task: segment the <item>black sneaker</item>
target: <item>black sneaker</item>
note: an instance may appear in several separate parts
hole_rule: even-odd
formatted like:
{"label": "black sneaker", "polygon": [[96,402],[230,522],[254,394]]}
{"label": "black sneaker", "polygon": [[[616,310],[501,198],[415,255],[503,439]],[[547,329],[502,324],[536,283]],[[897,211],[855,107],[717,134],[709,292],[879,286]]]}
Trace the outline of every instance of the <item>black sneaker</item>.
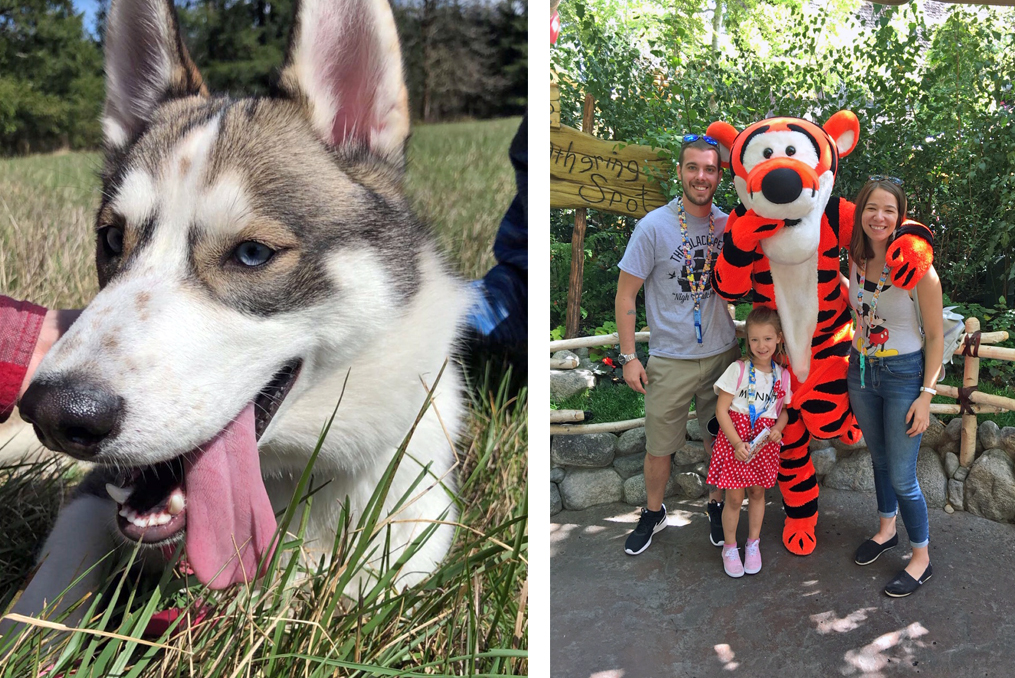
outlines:
{"label": "black sneaker", "polygon": [[711,499],[706,507],[710,522],[710,533],[709,538],[711,543],[715,546],[723,546],[724,542],[724,531],[722,523],[722,515],[724,506],[724,502],[717,502]]}
{"label": "black sneaker", "polygon": [[643,509],[637,526],[627,539],[625,545],[625,552],[630,555],[637,555],[645,551],[651,543],[653,534],[666,528],[666,509],[663,503],[661,510],[653,512]]}

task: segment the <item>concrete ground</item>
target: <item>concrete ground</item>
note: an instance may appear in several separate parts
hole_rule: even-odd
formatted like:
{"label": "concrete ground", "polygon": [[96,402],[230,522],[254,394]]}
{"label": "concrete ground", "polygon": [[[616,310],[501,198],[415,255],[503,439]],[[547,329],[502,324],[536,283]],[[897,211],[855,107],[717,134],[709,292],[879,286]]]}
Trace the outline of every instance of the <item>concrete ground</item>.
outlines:
{"label": "concrete ground", "polygon": [[[638,512],[623,504],[600,506],[581,512],[561,512],[551,518],[551,659],[554,678],[610,678],[738,676],[748,677],[901,676],[1015,676],[1015,525],[996,523],[961,512],[930,511],[932,578],[911,597],[896,600],[883,595],[882,589],[909,558],[909,541],[900,528],[900,545],[864,568],[853,564],[853,552],[877,527],[874,495],[822,488],[817,549],[811,556],[797,557],[785,550],[780,541],[783,514],[778,491],[770,491],[762,539],[763,570],[734,580],[723,573],[719,548],[709,544],[704,500],[668,502],[669,524],[639,557],[624,554],[624,539],[637,522]],[[747,511],[742,512],[738,542],[746,540]]]}

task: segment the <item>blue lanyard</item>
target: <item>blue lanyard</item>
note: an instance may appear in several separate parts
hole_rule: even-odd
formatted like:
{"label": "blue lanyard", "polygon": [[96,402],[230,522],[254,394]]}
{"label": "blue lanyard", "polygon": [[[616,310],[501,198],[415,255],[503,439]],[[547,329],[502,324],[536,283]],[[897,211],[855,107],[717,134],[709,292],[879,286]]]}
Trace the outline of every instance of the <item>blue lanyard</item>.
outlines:
{"label": "blue lanyard", "polygon": [[[756,393],[755,389],[756,381],[755,369],[753,361],[749,361],[748,377],[749,375],[748,392],[747,396],[748,398],[750,423],[752,431],[761,414],[755,408]],[[772,377],[773,381],[770,393],[770,402],[774,399],[775,393],[780,381],[776,379],[776,363],[772,359]]]}

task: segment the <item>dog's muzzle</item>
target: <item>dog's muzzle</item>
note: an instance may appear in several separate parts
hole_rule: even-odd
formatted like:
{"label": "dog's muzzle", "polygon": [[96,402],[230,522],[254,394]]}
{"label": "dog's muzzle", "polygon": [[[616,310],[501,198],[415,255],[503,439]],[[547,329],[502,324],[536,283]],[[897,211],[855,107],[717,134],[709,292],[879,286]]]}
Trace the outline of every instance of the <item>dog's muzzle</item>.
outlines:
{"label": "dog's muzzle", "polygon": [[115,435],[124,410],[124,400],[102,383],[78,378],[65,378],[32,383],[19,403],[19,409],[22,419],[33,425],[36,434],[43,445],[52,450],[62,452],[82,460],[91,460],[97,453],[103,441]]}

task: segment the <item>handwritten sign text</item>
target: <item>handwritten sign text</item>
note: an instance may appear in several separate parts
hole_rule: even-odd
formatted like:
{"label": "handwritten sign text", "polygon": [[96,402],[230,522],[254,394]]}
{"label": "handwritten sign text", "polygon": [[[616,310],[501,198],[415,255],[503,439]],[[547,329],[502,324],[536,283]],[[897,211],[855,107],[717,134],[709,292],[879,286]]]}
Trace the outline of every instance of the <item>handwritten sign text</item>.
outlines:
{"label": "handwritten sign text", "polygon": [[655,175],[664,176],[668,161],[661,159],[650,147],[630,145],[618,149],[618,142],[600,140],[562,124],[557,130],[551,127],[550,140],[551,187],[551,207],[568,208],[586,207],[630,216],[639,217],[667,202],[661,191],[657,180],[645,172],[645,165],[651,166]]}

